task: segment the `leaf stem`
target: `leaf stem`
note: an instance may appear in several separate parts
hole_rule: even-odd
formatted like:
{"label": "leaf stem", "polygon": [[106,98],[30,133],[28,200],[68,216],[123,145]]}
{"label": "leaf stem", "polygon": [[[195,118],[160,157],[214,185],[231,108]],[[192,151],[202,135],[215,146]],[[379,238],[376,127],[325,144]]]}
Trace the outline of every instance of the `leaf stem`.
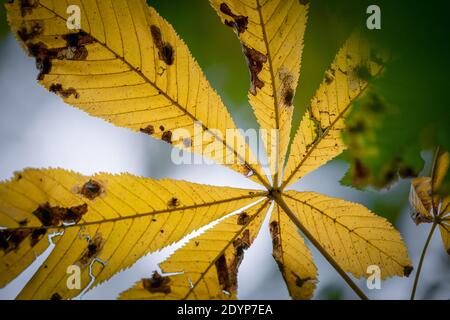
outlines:
{"label": "leaf stem", "polygon": [[284,210],[291,220],[300,230],[306,237],[319,251],[324,257],[333,267],[354,292],[363,300],[370,300],[364,293],[352,280],[348,275],[339,265],[334,259],[321,245],[299,220],[295,214],[289,207],[282,197],[280,193],[274,192],[272,196],[275,202]]}
{"label": "leaf stem", "polygon": [[417,271],[414,282],[413,288],[411,294],[411,300],[414,300],[418,283],[423,263],[426,252],[430,242],[433,234],[438,224],[436,221],[434,221],[429,233],[428,237],[424,246],[420,259]]}

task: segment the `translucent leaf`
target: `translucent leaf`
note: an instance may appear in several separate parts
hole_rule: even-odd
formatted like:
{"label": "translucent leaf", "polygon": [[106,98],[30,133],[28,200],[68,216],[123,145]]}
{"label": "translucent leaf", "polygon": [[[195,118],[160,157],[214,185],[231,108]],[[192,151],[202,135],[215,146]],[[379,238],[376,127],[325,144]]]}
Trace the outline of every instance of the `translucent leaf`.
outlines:
{"label": "translucent leaf", "polygon": [[342,131],[345,127],[345,117],[356,98],[364,92],[368,84],[368,80],[380,73],[382,69],[382,63],[386,58],[383,54],[376,51],[358,32],[354,32],[341,49],[330,67],[326,72],[321,85],[313,98],[309,109],[304,116],[292,144],[290,153],[284,174],[282,187],[288,186],[339,155],[346,147],[341,137]]}
{"label": "translucent leaf", "polygon": [[301,60],[303,49],[303,40],[305,32],[309,5],[297,0],[276,0],[272,1],[250,0],[210,0],[212,5],[226,25],[232,28],[240,40],[250,73],[251,81],[248,97],[261,128],[267,130],[268,135],[262,135],[268,154],[270,168],[273,176],[279,177],[278,172],[283,168],[285,157],[289,143],[293,110],[293,101],[299,78]]}
{"label": "translucent leaf", "polygon": [[253,174],[252,179],[261,183],[267,180],[241,134],[227,136],[226,131],[237,128],[221,99],[205,78],[198,64],[192,57],[187,46],[178,36],[172,26],[142,0],[84,0],[76,2],[81,11],[81,31],[71,31],[66,27],[67,3],[59,0],[42,0],[33,2],[24,14],[25,3],[17,1],[7,5],[8,19],[11,29],[31,57],[35,57],[39,72],[38,79],[41,85],[63,98],[65,102],[83,110],[91,115],[102,118],[117,125],[150,135],[185,150],[196,152],[247,176]]}
{"label": "translucent leaf", "polygon": [[209,299],[235,299],[237,295],[237,284],[238,269],[246,251],[251,245],[258,234],[269,204],[268,200],[255,206],[250,210],[243,211],[238,215],[232,216],[221,222],[214,227],[198,237],[193,239],[187,244],[176,252],[160,266],[163,272],[174,275],[163,276],[163,280],[158,280],[161,276],[157,273],[153,274],[152,278],[144,279],[138,282],[130,289],[121,294],[120,299],[190,299],[198,299],[202,300]]}
{"label": "translucent leaf", "polygon": [[[189,233],[257,200],[259,195],[252,191],[222,187],[216,187],[172,180],[156,180],[136,177],[128,174],[118,175],[100,174],[90,177],[63,170],[27,170],[14,176],[14,180],[0,184],[0,225],[7,228],[0,230],[0,282],[2,287],[23,271],[49,244],[47,236],[58,231],[64,233],[53,239],[56,246],[18,297],[24,299],[48,299],[56,294],[62,298],[72,298],[90,283],[89,268],[96,258],[105,263],[94,263],[95,285],[106,280],[119,271],[130,266],[144,255],[160,249],[180,240]],[[81,290],[68,290],[66,283],[68,277],[67,268],[74,264],[81,268],[82,286]]]}
{"label": "translucent leaf", "polygon": [[327,252],[334,258],[344,271],[350,272],[357,278],[368,276],[367,267],[375,265],[381,269],[381,275],[383,279],[394,276],[409,276],[412,270],[411,263],[409,259],[407,249],[400,235],[386,219],[375,215],[362,205],[352,203],[311,192],[303,192],[287,191],[285,200],[308,230]]}
{"label": "translucent leaf", "polygon": [[312,255],[296,227],[278,205],[276,205],[272,215],[270,225],[270,230],[272,238],[273,250],[273,256],[277,263],[285,281],[290,295],[294,300],[305,299],[311,299],[317,283],[317,269],[312,258]]}

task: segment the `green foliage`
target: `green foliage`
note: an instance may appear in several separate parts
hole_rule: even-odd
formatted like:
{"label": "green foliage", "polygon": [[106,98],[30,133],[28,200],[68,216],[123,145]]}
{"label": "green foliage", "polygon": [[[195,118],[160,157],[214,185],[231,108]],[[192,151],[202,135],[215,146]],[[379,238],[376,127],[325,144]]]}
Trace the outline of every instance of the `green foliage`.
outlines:
{"label": "green foliage", "polygon": [[[382,9],[382,30],[370,33],[379,45],[390,50],[393,58],[386,67],[385,74],[373,84],[377,94],[378,103],[369,95],[360,99],[350,116],[350,124],[345,140],[351,144],[345,158],[353,165],[344,179],[344,183],[360,187],[371,185],[377,187],[384,187],[395,181],[399,174],[405,177],[418,174],[423,165],[419,151],[423,149],[434,149],[437,144],[447,151],[450,147],[450,129],[448,122],[450,111],[446,94],[448,83],[448,71],[450,67],[449,54],[450,23],[447,17],[450,7],[448,1],[430,1],[419,5],[413,4],[406,5],[404,1],[383,1],[379,4]],[[380,110],[368,110],[368,107],[376,105],[383,106]],[[365,126],[357,126],[364,116]]]}

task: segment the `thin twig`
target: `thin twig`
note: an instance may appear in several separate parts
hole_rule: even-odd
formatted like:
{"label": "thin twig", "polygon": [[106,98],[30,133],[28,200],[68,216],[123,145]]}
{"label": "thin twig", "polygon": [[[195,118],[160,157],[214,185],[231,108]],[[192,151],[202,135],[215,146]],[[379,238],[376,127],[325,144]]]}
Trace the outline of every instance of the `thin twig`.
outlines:
{"label": "thin twig", "polygon": [[425,255],[431,239],[435,229],[436,229],[437,224],[436,220],[431,227],[433,228],[431,228],[427,239],[423,249],[422,252],[417,271],[414,282],[413,288],[411,294],[411,300],[414,300],[418,283]]}
{"label": "thin twig", "polygon": [[361,299],[366,300],[370,300],[364,293],[352,280],[348,275],[339,265],[334,259],[321,245],[314,237],[305,227],[300,221],[297,217],[292,211],[279,193],[275,192],[274,191],[273,198],[278,205],[282,208],[292,221],[300,230],[306,237],[319,251],[324,257],[333,267],[350,287]]}

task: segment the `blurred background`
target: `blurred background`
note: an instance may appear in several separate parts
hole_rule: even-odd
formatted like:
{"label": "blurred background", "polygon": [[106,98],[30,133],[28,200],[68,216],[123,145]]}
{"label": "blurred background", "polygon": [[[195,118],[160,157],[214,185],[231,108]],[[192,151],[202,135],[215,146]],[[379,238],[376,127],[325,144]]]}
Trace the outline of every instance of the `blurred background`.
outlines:
{"label": "blurred background", "polygon": [[[367,19],[366,9],[369,4],[379,4],[382,14],[382,29],[367,33],[379,46],[391,50],[392,59],[382,77],[373,83],[371,91],[357,101],[349,118],[349,127],[344,136],[350,148],[342,156],[293,185],[294,190],[310,190],[364,204],[374,212],[389,219],[401,232],[416,268],[430,225],[415,226],[409,215],[408,197],[411,177],[421,174],[429,175],[433,150],[438,145],[450,151],[450,107],[448,102],[450,37],[449,1],[412,2],[408,1],[316,0],[311,2],[299,88],[296,95],[293,131],[297,129],[299,120],[340,46],[355,27],[364,27]],[[50,94],[36,83],[36,70],[33,59],[27,57],[8,30],[3,4],[7,0],[0,0],[0,180],[9,179],[14,172],[29,167],[59,167],[87,174],[98,172],[126,173],[155,178],[166,177],[210,184],[253,188],[257,185],[220,166],[176,166],[170,162],[170,147],[147,136],[116,127],[64,104],[57,96]],[[151,4],[171,23],[188,45],[214,87],[223,98],[239,128],[258,128],[247,99],[249,76],[239,43],[228,27],[224,27],[206,0],[150,0]],[[243,299],[288,299],[288,294],[276,264],[271,256],[271,242],[267,222],[251,249],[247,251],[239,273],[239,297]],[[421,275],[417,297],[423,299],[450,299],[450,260],[441,243],[440,235],[436,233],[432,240]],[[116,275],[112,279],[79,297],[83,299],[115,299],[118,294],[143,277],[148,277],[161,261],[171,253],[179,244],[142,258],[131,268]],[[319,272],[319,282],[314,299],[355,299],[355,295],[320,255],[312,250]],[[368,290],[363,279],[358,282],[370,298],[387,299],[408,299],[412,286],[414,271],[409,278],[390,279],[383,282],[381,290]],[[50,247],[29,269],[0,291],[0,299],[13,299],[49,253]]]}

